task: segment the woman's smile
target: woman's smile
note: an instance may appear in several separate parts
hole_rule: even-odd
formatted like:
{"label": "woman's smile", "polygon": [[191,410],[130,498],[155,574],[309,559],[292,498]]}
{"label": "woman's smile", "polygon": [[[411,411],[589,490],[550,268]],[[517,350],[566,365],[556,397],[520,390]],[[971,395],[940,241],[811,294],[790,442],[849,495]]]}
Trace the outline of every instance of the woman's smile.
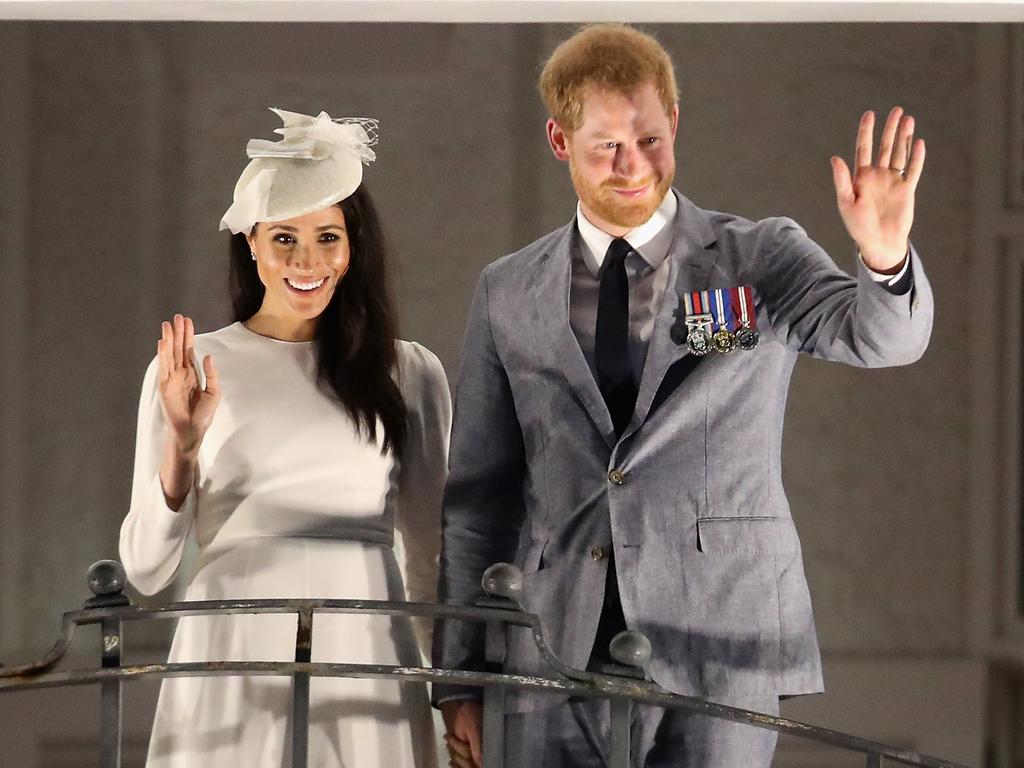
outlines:
{"label": "woman's smile", "polygon": [[313,296],[319,293],[327,281],[327,277],[325,276],[318,279],[306,279],[286,277],[283,280],[292,293],[302,296],[309,297]]}

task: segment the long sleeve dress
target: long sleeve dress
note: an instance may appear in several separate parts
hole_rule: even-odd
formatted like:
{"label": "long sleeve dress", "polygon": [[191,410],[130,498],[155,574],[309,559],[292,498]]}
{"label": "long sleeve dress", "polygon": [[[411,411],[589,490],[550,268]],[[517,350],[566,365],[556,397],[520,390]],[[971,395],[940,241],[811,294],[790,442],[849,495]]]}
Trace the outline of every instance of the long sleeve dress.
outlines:
{"label": "long sleeve dress", "polygon": [[[376,444],[360,434],[346,411],[317,386],[313,342],[285,342],[261,336],[237,323],[195,339],[196,359],[212,353],[220,375],[222,398],[200,449],[194,486],[177,512],[167,506],[158,475],[167,432],[156,388],[156,360],[146,372],[140,404],[131,507],[120,531],[120,554],[132,585],[149,595],[169,585],[178,570],[188,536],[194,536],[199,550],[184,599],[283,598],[342,598],[435,601],[441,499],[445,478],[451,407],[448,385],[438,358],[419,344],[399,341],[396,376],[408,410],[408,439],[401,461],[380,452],[381,424]],[[167,678],[162,683],[147,762],[149,768],[206,768],[213,766],[280,768],[290,766],[291,678],[269,676]],[[316,768],[361,766],[432,768],[435,763],[432,722],[424,685],[390,680],[311,679],[309,766]],[[226,615],[181,618],[175,632],[168,661],[289,661],[294,659],[295,615]],[[413,623],[402,617],[317,614],[313,626],[312,661],[420,664]],[[396,528],[405,550],[405,585],[393,548]]]}

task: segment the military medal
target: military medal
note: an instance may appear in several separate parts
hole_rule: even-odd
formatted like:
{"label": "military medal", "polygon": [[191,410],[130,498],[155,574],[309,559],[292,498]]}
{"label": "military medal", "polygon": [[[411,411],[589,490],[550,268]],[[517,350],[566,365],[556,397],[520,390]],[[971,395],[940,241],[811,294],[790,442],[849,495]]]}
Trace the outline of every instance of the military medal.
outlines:
{"label": "military medal", "polygon": [[686,341],[690,353],[696,356],[703,356],[712,350],[712,337],[709,329],[712,324],[712,316],[708,311],[706,293],[702,296],[702,292],[697,291],[683,295],[685,305],[687,334]]}
{"label": "military medal", "polygon": [[689,329],[687,337],[687,344],[690,352],[697,356],[703,356],[709,353],[712,348],[712,343],[711,336],[705,328],[701,327],[693,327]]}
{"label": "military medal", "polygon": [[755,348],[759,342],[759,333],[756,328],[756,313],[754,309],[752,290],[751,286],[741,286],[730,289],[730,291],[734,313],[738,319],[740,328],[735,333],[737,345],[742,349],[748,351]]}
{"label": "military medal", "polygon": [[710,293],[711,309],[716,328],[712,336],[712,342],[716,350],[722,354],[729,354],[737,348],[737,337],[731,330],[732,320],[731,304],[728,294],[728,289],[716,289]]}

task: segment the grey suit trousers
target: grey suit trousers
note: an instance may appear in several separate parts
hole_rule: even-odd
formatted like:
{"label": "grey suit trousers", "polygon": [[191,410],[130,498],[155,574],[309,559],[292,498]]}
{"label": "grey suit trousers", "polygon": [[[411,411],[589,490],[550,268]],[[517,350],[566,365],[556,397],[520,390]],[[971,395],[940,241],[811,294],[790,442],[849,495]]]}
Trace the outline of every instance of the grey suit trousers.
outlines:
{"label": "grey suit trousers", "polygon": [[[778,732],[749,725],[706,717],[678,710],[669,710],[647,705],[636,705],[634,709],[631,732],[632,768],[770,768]],[[607,700],[571,699],[552,708],[506,715],[506,745],[505,768],[605,768],[609,752],[610,706]],[[719,702],[778,715],[778,697],[769,695],[758,699]]]}

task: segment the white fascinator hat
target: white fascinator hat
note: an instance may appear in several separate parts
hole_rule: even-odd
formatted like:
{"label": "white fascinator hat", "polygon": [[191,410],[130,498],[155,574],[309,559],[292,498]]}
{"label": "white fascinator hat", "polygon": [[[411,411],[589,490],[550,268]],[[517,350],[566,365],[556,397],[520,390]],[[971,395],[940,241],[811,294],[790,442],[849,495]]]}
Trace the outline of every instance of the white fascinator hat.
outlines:
{"label": "white fascinator hat", "polygon": [[376,120],[365,118],[332,118],[325,112],[313,116],[271,108],[283,120],[283,127],[274,130],[284,138],[277,141],[251,139],[245,148],[250,161],[235,185],[232,204],[221,219],[220,230],[229,229],[233,234],[249,233],[257,222],[279,221],[321,210],[350,196],[362,182],[363,165],[375,160],[375,153],[369,148],[377,143],[378,125]]}

